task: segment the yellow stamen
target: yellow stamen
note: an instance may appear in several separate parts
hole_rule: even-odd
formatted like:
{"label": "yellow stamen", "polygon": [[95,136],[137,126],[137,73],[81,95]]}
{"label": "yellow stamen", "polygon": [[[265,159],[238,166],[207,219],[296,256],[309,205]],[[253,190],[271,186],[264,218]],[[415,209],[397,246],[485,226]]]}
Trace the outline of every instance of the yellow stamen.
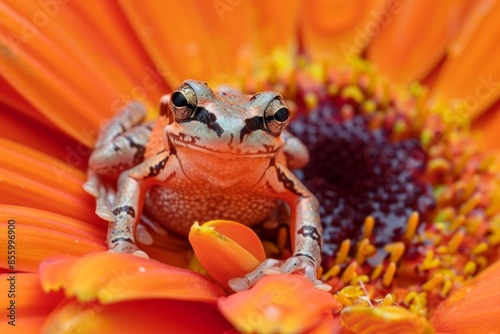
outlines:
{"label": "yellow stamen", "polygon": [[349,265],[345,270],[341,277],[341,280],[343,284],[346,284],[350,282],[352,278],[356,275],[357,263],[355,262],[353,262],[349,264]]}
{"label": "yellow stamen", "polygon": [[372,245],[371,245],[369,240],[365,238],[359,244],[358,249],[356,253],[356,261],[359,265],[363,264],[367,257],[369,257],[375,254],[376,252],[376,248]]}
{"label": "yellow stamen", "polygon": [[378,264],[373,270],[371,276],[370,275],[371,280],[376,280],[381,274],[383,269],[383,265],[382,264]]}
{"label": "yellow stamen", "polygon": [[476,208],[476,206],[480,203],[481,197],[479,193],[476,193],[466,202],[460,206],[459,210],[459,214],[466,215]]}
{"label": "yellow stamen", "polygon": [[488,261],[486,257],[482,256],[478,256],[475,260],[478,265],[479,265],[480,269],[481,270],[482,270],[488,266]]}
{"label": "yellow stamen", "polygon": [[474,235],[481,225],[483,221],[483,219],[482,218],[478,216],[479,217],[469,217],[466,221],[466,225],[467,233],[470,235]]}
{"label": "yellow stamen", "polygon": [[437,273],[429,280],[424,284],[422,285],[422,289],[425,291],[429,291],[435,289],[438,285],[442,283],[444,279],[442,275],[443,274]]}
{"label": "yellow stamen", "polygon": [[351,243],[349,239],[347,239],[342,242],[340,247],[337,253],[335,261],[335,264],[339,264],[344,262],[346,259],[350,249],[350,245]]}
{"label": "yellow stamen", "polygon": [[329,269],[325,274],[323,277],[323,280],[327,280],[333,277],[335,277],[340,273],[341,269],[341,268],[339,265],[335,265]]}
{"label": "yellow stamen", "polygon": [[435,158],[430,161],[429,160],[428,167],[429,171],[433,173],[445,173],[450,171],[451,170],[451,166],[450,162],[443,158]]}
{"label": "yellow stamen", "polygon": [[365,97],[363,93],[358,86],[359,85],[349,85],[345,87],[344,87],[341,93],[341,96],[345,98],[350,98],[354,100],[355,102],[360,103],[365,99]]}
{"label": "yellow stamen", "polygon": [[448,244],[448,251],[453,254],[454,252],[455,254],[458,249],[458,248],[462,242],[464,237],[464,232],[461,230],[454,234],[454,235],[451,239]]}
{"label": "yellow stamen", "polygon": [[370,238],[373,231],[374,226],[375,222],[374,217],[370,215],[365,218],[364,224],[363,237],[366,238]]}
{"label": "yellow stamen", "polygon": [[412,301],[417,295],[418,294],[414,291],[409,292],[404,298],[403,301],[406,305],[409,305]]}
{"label": "yellow stamen", "polygon": [[446,280],[443,284],[442,291],[441,289],[440,295],[442,298],[446,298],[451,290],[453,284],[451,280]]}
{"label": "yellow stamen", "polygon": [[367,100],[362,103],[362,112],[365,114],[370,114],[376,111],[377,106],[375,102],[371,99]]}
{"label": "yellow stamen", "polygon": [[339,86],[335,84],[332,83],[327,86],[327,90],[328,94],[332,96],[337,95],[339,90]]}
{"label": "yellow stamen", "polygon": [[370,280],[370,278],[366,275],[362,275],[358,276],[354,276],[350,283],[350,285],[352,285],[364,283],[368,283]]}
{"label": "yellow stamen", "polygon": [[386,271],[383,276],[382,283],[385,287],[389,287],[391,284],[393,280],[396,270],[396,264],[393,262],[391,262],[388,267]]}
{"label": "yellow stamen", "polygon": [[418,266],[419,271],[423,271],[436,268],[440,265],[440,261],[439,259],[434,257],[434,252],[433,250],[429,250],[426,255],[424,261]]}
{"label": "yellow stamen", "polygon": [[464,275],[468,276],[472,275],[476,272],[477,268],[477,264],[473,261],[468,261],[464,267],[463,272]]}
{"label": "yellow stamen", "polygon": [[452,221],[455,216],[455,211],[454,209],[450,207],[446,207],[438,212],[435,219],[437,221],[441,221],[439,222],[446,221]]}
{"label": "yellow stamen", "polygon": [[461,226],[464,224],[466,219],[464,215],[458,215],[453,221],[449,229],[453,231],[456,230]]}
{"label": "yellow stamen", "polygon": [[384,250],[389,253],[390,253],[390,260],[388,261],[392,262],[397,263],[401,257],[404,253],[405,249],[405,246],[403,242],[393,242],[395,243],[391,243],[384,246]]}
{"label": "yellow stamen", "polygon": [[472,254],[477,255],[478,255],[484,252],[488,249],[488,246],[486,242],[482,242],[478,244],[472,249]]}
{"label": "yellow stamen", "polygon": [[304,99],[306,105],[309,111],[315,108],[318,104],[318,98],[315,93],[311,92],[309,92],[305,94]]}
{"label": "yellow stamen", "polygon": [[410,216],[408,219],[407,223],[407,227],[404,236],[405,241],[410,242],[411,242],[415,235],[416,230],[418,226],[419,220],[419,213],[415,210]]}

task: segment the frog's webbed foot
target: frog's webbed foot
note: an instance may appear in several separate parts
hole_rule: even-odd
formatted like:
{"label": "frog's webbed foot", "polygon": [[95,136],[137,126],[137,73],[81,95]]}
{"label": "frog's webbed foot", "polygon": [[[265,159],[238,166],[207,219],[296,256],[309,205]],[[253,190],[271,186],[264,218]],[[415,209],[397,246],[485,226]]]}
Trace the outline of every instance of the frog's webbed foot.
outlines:
{"label": "frog's webbed foot", "polygon": [[107,251],[110,253],[114,253],[129,254],[148,259],[149,257],[145,252],[141,250],[132,242],[128,240],[119,240],[114,243],[112,248],[111,248]]}
{"label": "frog's webbed foot", "polygon": [[320,280],[316,278],[316,268],[314,263],[308,257],[301,255],[295,255],[284,261],[272,259],[268,259],[261,263],[255,270],[240,278],[233,278],[228,282],[230,287],[236,292],[246,290],[252,286],[266,274],[284,274],[301,273],[312,282],[315,287],[322,290],[328,291],[332,288]]}

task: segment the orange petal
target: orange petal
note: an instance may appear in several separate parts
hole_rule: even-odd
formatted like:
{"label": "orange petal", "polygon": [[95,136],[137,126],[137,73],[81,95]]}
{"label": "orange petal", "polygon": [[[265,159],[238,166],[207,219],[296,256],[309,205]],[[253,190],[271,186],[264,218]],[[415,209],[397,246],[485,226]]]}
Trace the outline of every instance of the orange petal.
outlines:
{"label": "orange petal", "polygon": [[0,105],[0,118],[3,120],[0,123],[0,131],[1,137],[8,140],[25,146],[53,157],[63,162],[70,154],[71,150],[81,145],[52,126],[45,124],[45,122],[40,122],[29,117],[16,110]]}
{"label": "orange petal", "polygon": [[[108,3],[97,4],[55,3],[51,6],[41,6],[36,3],[21,3],[15,0],[0,4],[0,11],[4,14],[0,31],[0,42],[4,47],[5,56],[0,58],[0,65],[3,69],[2,75],[11,87],[17,91],[28,104],[35,106],[46,118],[73,137],[88,145],[94,140],[88,133],[98,127],[99,122],[105,117],[109,117],[129,100],[136,99],[155,105],[162,91],[167,88],[160,74],[150,72],[157,72],[153,63],[148,59],[116,4]],[[96,21],[95,25],[89,26],[88,21]]]}
{"label": "orange petal", "polygon": [[416,315],[403,307],[395,306],[386,306],[374,307],[358,305],[344,308],[341,313],[341,321],[342,325],[356,333],[361,334],[376,334],[380,333],[389,334],[412,333],[432,334],[434,331],[425,318]]}
{"label": "orange petal", "polygon": [[65,257],[67,258],[56,257],[45,260],[40,267],[42,285],[45,291],[49,291],[63,287],[67,297],[74,297],[83,302],[98,300],[101,304],[106,304],[130,300],[154,298],[161,298],[212,302],[224,294],[221,288],[211,282],[203,275],[184,269],[163,264],[156,261],[125,254],[115,254],[103,252],[95,252],[80,258]]}
{"label": "orange petal", "polygon": [[[149,0],[139,7],[128,1],[120,1],[122,8],[131,24],[135,28],[137,35],[156,64],[161,68],[170,84],[176,86],[186,78],[193,78],[207,81],[212,84],[224,82],[234,84],[237,77],[242,78],[260,68],[265,57],[269,57],[273,50],[280,49],[290,54],[292,50],[292,41],[295,31],[294,25],[297,12],[298,1],[274,4],[268,1],[205,1],[187,0],[180,3],[169,3],[167,13],[163,3]],[[275,25],[277,19],[281,24]]]}
{"label": "orange petal", "polygon": [[477,118],[473,120],[472,125],[472,130],[474,134],[479,140],[485,148],[490,149],[494,149],[498,153],[500,153],[500,143],[498,135],[500,131],[500,102],[497,102],[494,107],[489,110],[481,115]]}
{"label": "orange petal", "polygon": [[500,14],[500,2],[494,1],[479,1],[475,6],[459,36],[450,47],[450,52],[431,91],[431,100],[435,103],[445,103],[450,99],[458,99],[466,110],[464,116],[474,117],[494,104],[500,96],[500,65],[495,56],[500,53],[500,45],[497,40],[500,33],[500,22],[498,18]]}
{"label": "orange petal", "polygon": [[[300,31],[303,38],[305,51],[315,60],[323,64],[337,65],[345,63],[350,56],[361,54],[370,41],[380,30],[380,25],[374,18],[385,10],[386,0],[316,0],[312,1],[302,2]],[[375,27],[378,31],[371,32]]]}
{"label": "orange petal", "polygon": [[87,221],[91,223],[102,225],[102,221],[94,215],[95,205],[95,200],[83,190],[82,185],[86,178],[85,172],[70,165],[75,165],[83,169],[86,164],[86,160],[90,152],[87,148],[79,144],[69,148],[73,154],[67,155],[68,165],[50,156],[19,144],[0,138],[0,173],[2,177],[2,191],[0,195],[0,202],[5,204],[20,205],[28,205],[32,207],[66,215],[73,218]]}
{"label": "orange petal", "polygon": [[[82,255],[93,251],[106,249],[104,244],[105,236],[105,230],[80,221],[52,213],[28,208],[0,205],[0,244],[6,244],[8,239],[8,225],[15,225],[15,238],[17,263],[15,269],[21,271],[35,272],[43,259],[53,255],[62,254]],[[6,257],[0,261],[1,268],[7,268]]]}
{"label": "orange petal", "polygon": [[266,276],[259,281],[250,290],[237,293],[227,297],[219,299],[218,304],[220,310],[233,325],[242,332],[269,333],[299,333],[315,327],[327,315],[331,315],[332,311],[340,306],[329,293],[316,289],[304,276],[296,274],[289,275],[274,275]]}
{"label": "orange petal", "polygon": [[[466,7],[471,2],[467,0],[445,0],[437,2],[429,0],[421,1],[395,1],[393,6],[389,6],[384,15],[375,21],[383,28],[374,38],[368,49],[367,58],[378,66],[381,72],[389,77],[394,83],[407,84],[417,80],[422,80],[445,55],[448,45],[462,27],[466,15],[471,9]],[[433,20],[429,20],[429,11],[432,7]]]}
{"label": "orange petal", "polygon": [[173,300],[143,300],[129,301],[105,305],[101,305],[95,302],[83,304],[73,300],[64,304],[52,313],[43,326],[42,333],[54,333],[107,333],[111,334],[132,333],[231,333],[232,326],[223,318],[213,305],[203,303]]}
{"label": "orange petal", "polygon": [[191,228],[189,236],[189,240],[198,259],[206,271],[216,280],[225,287],[227,291],[232,291],[229,287],[227,282],[232,278],[243,276],[257,267],[265,258],[264,250],[258,236],[249,228],[236,222],[220,221],[211,221],[199,226],[196,222]]}
{"label": "orange petal", "polygon": [[[2,305],[2,320],[0,323],[0,332],[5,333],[11,333],[14,329],[24,333],[38,333],[43,323],[48,315],[64,297],[62,293],[52,293],[48,294],[44,293],[41,287],[38,274],[19,273],[17,274],[0,274],[0,288],[4,293],[0,294],[0,305]],[[15,311],[15,328],[7,322],[14,320],[10,316],[11,310],[4,310],[10,307],[13,300]],[[14,289],[11,283],[14,283]],[[8,292],[12,289],[13,292]]]}
{"label": "orange petal", "polygon": [[497,261],[476,277],[472,283],[466,285],[452,293],[447,300],[442,303],[436,311],[431,321],[438,333],[458,333],[462,334],[473,333],[496,333],[500,327],[500,291],[498,287],[500,286],[500,261]]}

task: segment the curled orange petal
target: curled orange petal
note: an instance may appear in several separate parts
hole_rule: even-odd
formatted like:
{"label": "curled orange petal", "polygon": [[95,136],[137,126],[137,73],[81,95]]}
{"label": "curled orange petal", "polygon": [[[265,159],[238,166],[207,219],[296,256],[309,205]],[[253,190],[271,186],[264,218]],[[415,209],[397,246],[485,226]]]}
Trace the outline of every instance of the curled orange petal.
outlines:
{"label": "curled orange petal", "polygon": [[438,333],[458,333],[462,334],[475,333],[496,333],[500,327],[500,291],[498,287],[500,286],[500,261],[497,262],[478,275],[472,283],[466,285],[452,293],[447,300],[442,303],[436,311],[431,321]]}
{"label": "curled orange petal", "polygon": [[146,259],[131,255],[100,252],[95,252],[81,258],[61,257],[50,258],[44,261],[40,267],[42,285],[45,291],[49,291],[63,287],[67,297],[75,297],[80,301],[92,301],[97,300],[102,304],[106,304],[129,300],[153,298],[162,298],[213,302],[219,297],[225,295],[222,289],[200,274],[184,269],[163,264],[154,260]]}
{"label": "curled orange petal", "polygon": [[206,303],[174,300],[145,300],[127,301],[105,305],[94,302],[81,304],[73,300],[62,305],[47,318],[41,332],[49,334],[54,333],[110,333],[195,333],[231,333],[232,326],[224,319],[214,306]]}
{"label": "curled orange petal", "polygon": [[300,333],[317,326],[321,320],[326,320],[325,316],[331,315],[333,310],[337,309],[339,305],[329,293],[316,289],[304,276],[296,274],[289,275],[275,275],[265,276],[249,290],[237,293],[227,297],[219,299],[218,304],[220,310],[233,325],[239,330],[246,333]]}
{"label": "curled orange petal", "polygon": [[265,253],[259,238],[250,228],[239,223],[228,221],[217,220],[208,222],[202,225],[194,224],[190,231],[189,240],[198,259],[206,271],[229,291],[232,291],[229,287],[227,282],[232,278],[236,277],[240,277],[255,269],[265,258]]}
{"label": "curled orange petal", "polygon": [[355,305],[343,309],[341,313],[341,322],[343,326],[352,331],[359,334],[376,334],[380,333],[389,334],[412,333],[432,334],[434,331],[425,318],[416,315],[405,308],[397,306],[385,306],[375,307],[360,305]]}

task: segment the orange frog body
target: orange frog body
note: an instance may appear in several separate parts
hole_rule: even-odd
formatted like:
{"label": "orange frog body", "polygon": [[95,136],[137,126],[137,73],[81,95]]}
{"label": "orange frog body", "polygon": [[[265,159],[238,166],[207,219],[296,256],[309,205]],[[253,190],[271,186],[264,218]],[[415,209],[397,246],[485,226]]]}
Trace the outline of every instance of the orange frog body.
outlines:
{"label": "orange frog body", "polygon": [[[284,262],[268,258],[256,269],[243,277],[231,280],[230,286],[235,290],[245,290],[263,276],[267,268],[285,273],[302,272],[316,285],[322,285],[315,277],[321,261],[321,228],[317,200],[289,169],[303,167],[308,161],[307,150],[302,143],[285,130],[290,114],[283,98],[277,93],[266,91],[252,96],[226,92],[215,92],[205,83],[187,79],[177,90],[161,99],[160,116],[155,122],[143,123],[145,108],[137,103],[132,103],[108,123],[102,130],[90,159],[88,177],[84,188],[96,198],[98,215],[109,222],[107,241],[111,252],[128,253],[148,257],[136,245],[134,231],[142,216],[167,229],[181,235],[187,235],[192,223],[218,219],[232,220],[250,226],[263,222],[285,203],[289,206],[294,245],[294,255]],[[117,192],[105,186],[100,178],[119,173]]]}

